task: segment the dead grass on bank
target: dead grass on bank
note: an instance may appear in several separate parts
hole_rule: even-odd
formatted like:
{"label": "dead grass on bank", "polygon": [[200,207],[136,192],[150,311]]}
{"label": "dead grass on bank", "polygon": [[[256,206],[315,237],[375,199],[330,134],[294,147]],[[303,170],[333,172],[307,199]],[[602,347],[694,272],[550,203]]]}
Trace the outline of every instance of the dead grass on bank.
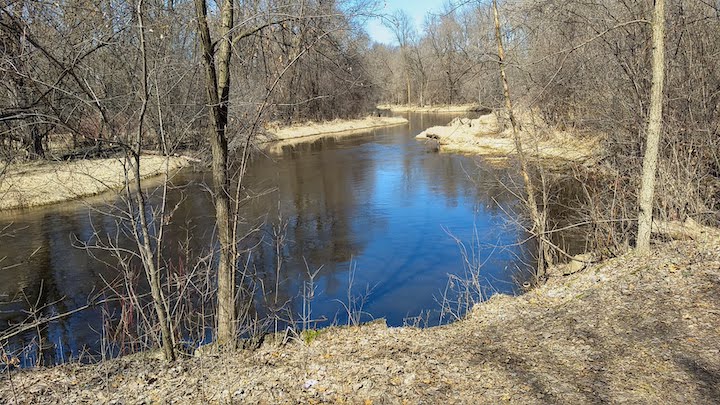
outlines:
{"label": "dead grass on bank", "polygon": [[476,104],[448,105],[423,106],[413,105],[405,105],[383,104],[376,107],[381,110],[389,110],[393,112],[434,112],[439,113],[462,112],[471,112],[484,110],[483,108]]}
{"label": "dead grass on bank", "polygon": [[13,375],[14,397],[5,372],[0,389],[0,397],[11,402],[76,403],[83,402],[150,403],[154,402],[191,403],[491,403],[716,403],[720,394],[720,245],[682,241],[658,245],[650,258],[631,254],[592,265],[580,273],[556,278],[520,297],[497,296],[475,307],[466,319],[451,325],[423,330],[412,328],[388,328],[379,323],[358,327],[324,329],[308,343],[293,341],[287,344],[267,341],[258,350],[229,353],[222,356],[183,359],[174,364],[128,358],[87,366],[72,364],[54,368],[17,372]]}
{"label": "dead grass on bank", "polygon": [[[505,128],[497,114],[491,113],[475,119],[463,118],[456,118],[449,125],[429,128],[418,135],[416,139],[427,140],[436,143],[440,151],[491,156],[508,156],[516,154],[516,149],[511,128]],[[566,161],[582,163],[593,163],[599,156],[600,136],[585,136],[581,137],[576,134],[547,127],[541,123],[534,125],[530,122],[531,118],[524,114],[525,122],[524,128],[538,127],[535,131],[521,131],[521,139],[524,151],[529,155],[542,159],[556,161]]]}
{"label": "dead grass on bank", "polygon": [[[276,124],[270,124],[266,129],[266,134],[257,138],[260,143],[283,141],[289,142],[305,138],[314,137],[319,138],[327,135],[342,136],[364,131],[374,128],[407,124],[408,120],[402,117],[381,117],[369,116],[364,118],[351,120],[337,120],[319,123],[311,122],[289,126],[279,126]],[[302,139],[301,142],[306,142],[308,139]]]}
{"label": "dead grass on bank", "polygon": [[[94,195],[110,190],[121,189],[125,183],[124,158],[113,158],[77,160],[64,162],[46,161],[29,163],[10,166],[0,179],[0,210],[33,207],[63,202]],[[141,178],[147,178],[164,173],[166,161],[171,172],[186,166],[191,162],[187,158],[175,156],[167,157],[153,155],[146,155],[141,158]]]}

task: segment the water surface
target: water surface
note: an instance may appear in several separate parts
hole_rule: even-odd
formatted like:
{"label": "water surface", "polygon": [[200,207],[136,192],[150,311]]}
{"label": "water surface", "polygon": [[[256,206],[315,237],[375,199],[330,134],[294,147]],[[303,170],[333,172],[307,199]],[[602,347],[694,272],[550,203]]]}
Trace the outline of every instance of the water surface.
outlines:
{"label": "water surface", "polygon": [[[409,114],[410,124],[339,138],[329,138],[282,148],[279,153],[255,155],[245,183],[247,192],[257,196],[242,203],[243,229],[258,227],[243,243],[254,248],[245,261],[265,287],[265,292],[285,303],[288,314],[297,320],[302,312],[301,290],[309,271],[322,267],[316,278],[316,293],[312,304],[313,318],[322,320],[317,326],[348,322],[346,311],[348,296],[365,297],[363,320],[385,317],[390,325],[398,326],[423,313],[422,325],[438,323],[439,302],[451,274],[462,275],[466,267],[457,242],[462,241],[476,262],[483,262],[482,281],[486,294],[519,292],[517,285],[530,277],[532,251],[516,243],[528,237],[515,222],[518,202],[508,188],[517,183],[513,167],[464,156],[434,153],[429,146],[413,138],[426,127],[448,123],[455,115],[442,114]],[[61,313],[84,305],[89,297],[118,275],[113,256],[97,250],[91,255],[76,246],[99,236],[117,238],[117,244],[131,248],[133,244],[118,229],[115,219],[102,213],[114,202],[104,198],[6,214],[0,217],[0,229],[9,226],[0,242],[1,267],[0,274],[0,330],[27,317],[29,306],[45,307],[43,313]],[[214,210],[204,184],[210,184],[210,173],[187,171],[173,179],[178,188],[169,191],[169,206],[178,206],[166,230],[166,254],[178,269],[188,258],[206,254],[212,245]],[[41,331],[44,341],[53,343],[47,361],[56,362],[77,356],[83,351],[98,353],[103,337],[102,313],[113,313],[113,304],[92,308],[49,325]],[[32,343],[38,333],[30,331],[10,340],[13,349]],[[282,235],[281,260],[277,261],[277,235]],[[269,312],[258,303],[253,310],[260,315]],[[275,277],[280,262],[280,281]]]}

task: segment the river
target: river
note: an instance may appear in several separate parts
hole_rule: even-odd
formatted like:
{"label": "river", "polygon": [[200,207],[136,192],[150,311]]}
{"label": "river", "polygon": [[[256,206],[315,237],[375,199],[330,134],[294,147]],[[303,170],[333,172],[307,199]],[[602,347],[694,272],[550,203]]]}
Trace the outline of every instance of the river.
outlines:
{"label": "river", "polygon": [[[242,204],[243,229],[258,229],[247,237],[243,246],[254,248],[242,259],[252,273],[255,301],[251,312],[258,318],[274,311],[261,304],[269,300],[283,303],[284,318],[301,319],[303,308],[303,287],[309,280],[308,272],[320,269],[314,279],[315,292],[311,308],[315,326],[348,323],[348,307],[353,305],[362,321],[384,317],[391,326],[413,325],[428,326],[440,323],[439,310],[443,295],[449,296],[448,283],[450,275],[465,277],[467,266],[458,241],[463,242],[469,263],[482,264],[479,280],[485,297],[498,292],[514,294],[531,277],[533,252],[516,243],[528,237],[516,222],[520,204],[510,191],[518,181],[513,167],[503,162],[433,152],[429,146],[413,138],[423,129],[433,125],[444,125],[457,114],[408,114],[409,124],[340,138],[328,138],[286,147],[273,153],[257,154],[248,170],[245,190],[254,196]],[[95,198],[37,209],[4,213],[0,217],[0,229],[6,228],[0,244],[0,331],[29,317],[31,307],[41,308],[44,315],[63,313],[82,306],[118,275],[117,259],[106,251],[81,249],[82,243],[108,239],[126,248],[133,245],[113,218],[103,213],[122,205],[111,194]],[[167,268],[180,271],[212,248],[213,210],[205,184],[210,184],[209,172],[185,170],[172,180],[176,186],[168,194],[169,207],[177,207],[168,224],[164,243]],[[107,340],[104,320],[119,318],[119,304],[111,301],[68,316],[39,330],[46,347],[44,364],[70,360],[95,361]],[[9,340],[8,351],[32,346],[39,336],[35,328]],[[30,348],[23,359],[25,365],[38,361]],[[452,320],[445,314],[442,321]]]}

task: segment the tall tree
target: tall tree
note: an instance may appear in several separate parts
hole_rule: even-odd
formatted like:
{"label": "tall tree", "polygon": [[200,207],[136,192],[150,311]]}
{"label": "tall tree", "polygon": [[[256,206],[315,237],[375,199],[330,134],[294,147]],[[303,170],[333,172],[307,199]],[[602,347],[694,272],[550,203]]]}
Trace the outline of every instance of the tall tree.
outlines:
{"label": "tall tree", "polygon": [[405,84],[406,95],[405,100],[407,104],[411,104],[411,64],[410,57],[411,47],[416,46],[414,42],[416,34],[411,18],[407,13],[402,10],[397,10],[392,16],[391,21],[385,21],[385,25],[393,32],[399,45],[402,61]]}
{"label": "tall tree", "polygon": [[226,131],[228,123],[231,48],[233,39],[232,30],[234,21],[234,7],[233,0],[224,0],[220,10],[220,26],[218,32],[219,39],[217,53],[211,38],[207,18],[207,4],[205,0],[195,0],[195,6],[203,63],[205,67],[205,79],[208,105],[210,109],[210,122],[209,137],[212,153],[213,191],[215,204],[216,224],[219,244],[218,271],[217,339],[220,345],[232,344],[235,340],[236,326],[234,262],[230,218],[230,203],[228,169],[228,144]]}
{"label": "tall tree", "polygon": [[639,202],[638,231],[636,246],[638,252],[643,253],[649,252],[653,213],[653,205],[659,148],[659,144],[663,128],[663,97],[665,74],[665,7],[664,0],[655,0],[652,28],[652,43],[653,47],[652,68],[652,86],[649,115],[647,129],[647,137],[643,165]]}

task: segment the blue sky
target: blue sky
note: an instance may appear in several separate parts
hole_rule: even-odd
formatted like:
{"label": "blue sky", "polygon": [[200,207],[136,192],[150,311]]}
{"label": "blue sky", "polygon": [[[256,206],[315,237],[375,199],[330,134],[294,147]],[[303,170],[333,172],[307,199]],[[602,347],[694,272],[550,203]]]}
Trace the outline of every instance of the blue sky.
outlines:
{"label": "blue sky", "polygon": [[[379,6],[378,13],[386,14],[390,14],[398,9],[402,9],[413,18],[417,30],[421,31],[425,16],[429,11],[438,12],[446,0],[379,0]],[[370,38],[378,42],[389,44],[395,44],[396,42],[392,33],[380,23],[380,19],[376,18],[369,21],[367,25],[367,30]]]}

